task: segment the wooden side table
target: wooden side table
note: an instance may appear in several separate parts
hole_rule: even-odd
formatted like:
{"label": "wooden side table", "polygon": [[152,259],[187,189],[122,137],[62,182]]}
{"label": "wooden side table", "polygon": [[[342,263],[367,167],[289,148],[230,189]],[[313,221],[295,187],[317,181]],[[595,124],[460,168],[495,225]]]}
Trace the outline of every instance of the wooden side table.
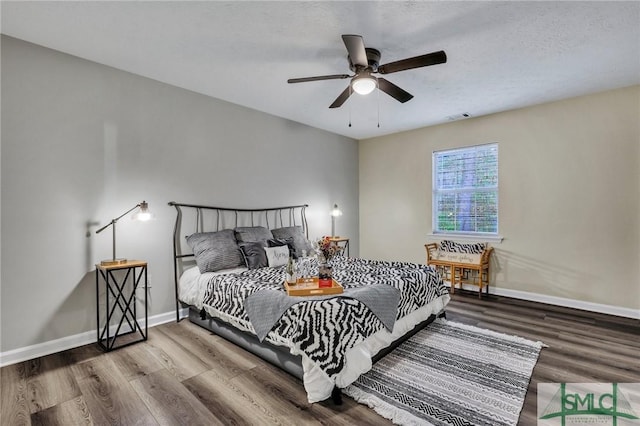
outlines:
{"label": "wooden side table", "polygon": [[349,240],[351,239],[344,237],[335,236],[329,238],[329,241],[337,246],[341,248],[343,253],[346,252],[347,257],[351,256],[350,255],[349,250]]}
{"label": "wooden side table", "polygon": [[[147,281],[147,262],[136,260],[128,260],[124,263],[113,265],[96,265],[96,300],[97,322],[97,343],[104,351],[108,351],[147,340],[148,330]],[[137,300],[136,293],[143,279],[144,297],[144,330],[138,321],[136,304]],[[102,281],[105,287],[104,306],[106,310],[106,318],[105,323],[101,328],[100,317],[100,285]],[[119,337],[125,342],[116,346],[116,341]],[[117,274],[113,274],[116,271],[122,271]]]}

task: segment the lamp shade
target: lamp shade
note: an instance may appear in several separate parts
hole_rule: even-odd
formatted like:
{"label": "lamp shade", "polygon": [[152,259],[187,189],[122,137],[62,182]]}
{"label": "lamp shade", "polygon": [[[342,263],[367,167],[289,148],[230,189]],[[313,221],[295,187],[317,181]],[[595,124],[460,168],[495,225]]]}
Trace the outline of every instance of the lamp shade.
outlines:
{"label": "lamp shade", "polygon": [[148,204],[145,200],[139,204],[139,209],[132,217],[133,220],[144,221],[148,221],[148,220],[152,219],[153,215],[149,209]]}
{"label": "lamp shade", "polygon": [[370,75],[366,74],[366,75],[356,77],[352,80],[351,84],[352,88],[355,92],[359,94],[364,95],[371,93],[377,86],[377,82],[375,78]]}
{"label": "lamp shade", "polygon": [[330,213],[332,217],[337,217],[342,215],[342,211],[339,209],[337,204],[334,204],[334,206]]}
{"label": "lamp shade", "polygon": [[336,217],[338,217],[342,215],[342,211],[339,209],[337,204],[334,204],[334,206],[330,213],[332,221],[331,226],[331,235],[332,237],[336,237],[335,228],[335,221]]}

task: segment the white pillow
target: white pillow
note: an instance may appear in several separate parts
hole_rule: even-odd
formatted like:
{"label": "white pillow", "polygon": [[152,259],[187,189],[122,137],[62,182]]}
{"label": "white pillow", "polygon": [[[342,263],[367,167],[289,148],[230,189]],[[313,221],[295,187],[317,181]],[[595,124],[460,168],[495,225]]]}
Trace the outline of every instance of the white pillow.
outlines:
{"label": "white pillow", "polygon": [[289,257],[289,247],[286,245],[282,246],[274,247],[265,247],[264,249],[266,253],[267,258],[269,267],[273,267],[285,265],[288,263]]}

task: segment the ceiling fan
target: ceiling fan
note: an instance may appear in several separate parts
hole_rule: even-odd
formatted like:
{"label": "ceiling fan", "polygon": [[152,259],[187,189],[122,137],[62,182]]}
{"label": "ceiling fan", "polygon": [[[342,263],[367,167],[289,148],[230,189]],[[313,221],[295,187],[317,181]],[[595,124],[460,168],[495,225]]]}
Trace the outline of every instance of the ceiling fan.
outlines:
{"label": "ceiling fan", "polygon": [[356,35],[341,35],[348,53],[349,68],[356,74],[352,75],[340,74],[288,79],[288,83],[297,83],[313,81],[351,78],[350,84],[336,99],[329,108],[338,108],[348,99],[352,92],[363,94],[371,93],[376,87],[402,103],[409,101],[414,96],[382,77],[376,77],[371,74],[387,74],[416,68],[445,63],[447,59],[444,51],[440,51],[379,65],[381,54],[379,50],[365,47],[362,36]]}

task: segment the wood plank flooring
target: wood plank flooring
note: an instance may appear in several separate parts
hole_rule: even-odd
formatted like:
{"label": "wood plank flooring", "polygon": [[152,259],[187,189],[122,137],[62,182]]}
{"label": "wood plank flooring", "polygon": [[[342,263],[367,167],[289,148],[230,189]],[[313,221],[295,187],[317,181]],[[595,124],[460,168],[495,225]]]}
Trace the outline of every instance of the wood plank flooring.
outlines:
{"label": "wood plank flooring", "polygon": [[[206,330],[184,320],[179,323],[170,323],[149,329],[149,340],[105,354],[94,344],[5,367],[0,370],[0,425],[231,425],[254,424],[258,425],[349,424],[388,425],[392,423],[345,396],[343,406],[335,406],[330,402],[309,404],[300,381]],[[550,346],[542,350],[531,381],[520,418],[519,425],[536,425],[536,384],[543,382],[640,382],[640,321],[493,296],[479,300],[475,294],[457,292],[447,309],[447,319],[543,342]]]}

